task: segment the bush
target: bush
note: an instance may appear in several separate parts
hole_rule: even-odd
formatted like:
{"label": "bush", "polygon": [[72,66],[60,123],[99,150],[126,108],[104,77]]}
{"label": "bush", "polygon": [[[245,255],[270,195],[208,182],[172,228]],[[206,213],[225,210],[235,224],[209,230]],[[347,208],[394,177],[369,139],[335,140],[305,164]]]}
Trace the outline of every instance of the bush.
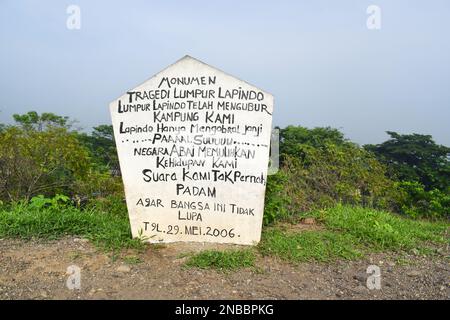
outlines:
{"label": "bush", "polygon": [[116,175],[120,175],[120,169],[112,125],[99,125],[101,126],[94,127],[92,133],[89,135],[85,133],[78,133],[78,138],[83,145],[89,150],[92,157],[96,164],[107,168]]}
{"label": "bush", "polygon": [[74,181],[85,178],[90,166],[90,159],[87,151],[79,142],[75,135],[69,132],[64,128],[51,127],[44,131],[29,130],[16,127],[9,127],[0,133],[0,199],[4,200],[15,201],[22,199],[28,200],[35,195],[42,194],[50,196],[60,193],[68,194]]}
{"label": "bush", "polygon": [[70,189],[70,192],[72,196],[81,202],[95,198],[103,198],[112,196],[115,197],[124,198],[124,192],[122,180],[120,177],[113,177],[109,171],[101,171],[97,168],[93,167],[82,177],[74,181],[74,182]]}
{"label": "bush", "polygon": [[299,126],[289,126],[280,130],[280,146],[281,168],[277,174],[268,177],[266,192],[264,219],[265,224],[294,215],[300,212],[306,212],[311,210],[332,207],[339,203],[365,206],[386,209],[390,209],[395,201],[398,191],[394,186],[394,182],[386,176],[386,167],[378,161],[374,154],[347,140],[339,130],[327,127],[310,129]]}
{"label": "bush", "polygon": [[299,126],[288,126],[285,128],[280,130],[280,154],[284,160],[284,156],[290,156],[300,158],[303,156],[303,150],[304,146],[310,146],[314,148],[321,148],[327,144],[338,145],[342,145],[351,143],[346,139],[345,140],[343,133],[336,129],[328,127],[318,127],[311,129]]}
{"label": "bush", "polygon": [[47,208],[55,209],[59,209],[63,208],[67,205],[69,204],[70,198],[64,195],[57,194],[55,197],[51,198],[46,198],[42,195],[36,196],[31,199],[28,205],[30,209],[38,209],[36,210]]}
{"label": "bush", "polygon": [[278,220],[289,217],[289,206],[291,201],[285,191],[285,186],[288,181],[288,177],[285,171],[281,170],[276,173],[276,174],[268,176],[267,185],[266,184],[265,202],[263,222],[266,225]]}
{"label": "bush", "polygon": [[371,153],[353,144],[345,144],[341,145],[327,144],[319,148],[303,144],[297,146],[297,151],[301,152],[302,157],[285,156],[284,162],[277,175],[269,176],[266,194],[266,207],[264,220],[267,224],[278,218],[284,218],[291,215],[316,209],[328,208],[340,203],[388,209],[396,192],[393,182],[385,176],[385,167],[377,161]]}
{"label": "bush", "polygon": [[400,191],[397,198],[397,210],[406,215],[413,218],[430,218],[434,219],[439,218],[450,218],[450,195],[437,189],[434,189],[430,191],[425,190],[425,188],[420,182],[410,182],[406,181],[396,183],[396,186]]}
{"label": "bush", "polygon": [[128,218],[126,202],[125,203],[124,195],[116,194],[118,195],[111,195],[104,197],[94,198],[89,200],[86,206],[86,208],[110,213],[111,215],[123,217]]}
{"label": "bush", "polygon": [[[52,197],[58,194],[66,194],[75,200],[79,206],[88,200],[97,197],[105,197],[111,195],[118,195],[123,197],[123,186],[120,177],[113,177],[111,173],[115,167],[115,160],[111,159],[112,165],[104,159],[98,159],[100,154],[115,154],[114,141],[110,138],[112,130],[109,126],[101,126],[96,128],[97,140],[93,139],[90,144],[86,144],[78,132],[70,130],[67,117],[62,117],[49,113],[44,113],[40,115],[35,112],[30,112],[23,115],[13,115],[18,126],[9,126],[0,131],[0,200],[12,202],[22,200],[28,200],[34,196],[41,195],[48,197]],[[105,146],[93,152],[91,144],[98,146]],[[100,132],[104,132],[104,136],[100,136]]]}

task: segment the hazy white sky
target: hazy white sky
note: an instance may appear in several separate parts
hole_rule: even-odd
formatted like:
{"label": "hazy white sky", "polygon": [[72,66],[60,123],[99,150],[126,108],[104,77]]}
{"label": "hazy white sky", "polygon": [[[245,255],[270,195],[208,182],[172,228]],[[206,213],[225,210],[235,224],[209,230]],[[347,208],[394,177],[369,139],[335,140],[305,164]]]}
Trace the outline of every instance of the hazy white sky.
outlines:
{"label": "hazy white sky", "polygon": [[[109,123],[108,103],[183,56],[188,54],[266,90],[275,96],[274,125],[330,126],[340,128],[353,140],[360,143],[378,143],[387,139],[386,130],[432,134],[438,143],[450,145],[450,0],[401,0],[229,1],[85,1],[78,0],[64,1],[0,0],[0,122],[9,122],[13,113],[23,113],[31,110],[52,112],[77,119],[82,127],[89,129],[94,125]],[[71,3],[81,8],[81,30],[70,30],[66,28],[67,8]],[[381,30],[367,30],[367,7],[373,3],[381,8]]]}

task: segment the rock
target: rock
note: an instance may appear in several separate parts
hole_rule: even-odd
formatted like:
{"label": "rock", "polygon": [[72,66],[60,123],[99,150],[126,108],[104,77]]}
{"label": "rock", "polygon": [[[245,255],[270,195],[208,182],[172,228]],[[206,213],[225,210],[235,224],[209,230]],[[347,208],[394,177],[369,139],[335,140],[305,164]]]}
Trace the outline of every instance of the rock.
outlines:
{"label": "rock", "polygon": [[301,220],[302,224],[308,225],[312,225],[316,224],[316,222],[315,218],[307,217],[309,218],[305,218]]}
{"label": "rock", "polygon": [[40,295],[42,298],[48,298],[48,295],[46,291],[45,290],[41,290]]}
{"label": "rock", "polygon": [[365,286],[361,285],[360,285],[354,289],[355,292],[359,294],[367,292],[368,290]]}
{"label": "rock", "polygon": [[356,274],[353,278],[361,282],[366,283],[368,276],[368,274],[366,273],[360,273]]}
{"label": "rock", "polygon": [[410,277],[417,277],[421,275],[421,272],[417,270],[413,270],[406,273],[406,275]]}
{"label": "rock", "polygon": [[178,258],[172,261],[172,262],[177,264],[181,264],[185,263],[188,259],[188,257],[180,257],[182,258]]}
{"label": "rock", "polygon": [[118,272],[127,273],[131,272],[131,268],[130,267],[125,265],[122,265],[120,266],[116,269]]}
{"label": "rock", "polygon": [[89,296],[93,296],[95,293],[96,298],[105,297],[106,297],[106,293],[104,293],[102,288],[97,288],[99,289],[92,288],[88,293]]}
{"label": "rock", "polygon": [[73,242],[80,243],[85,243],[89,242],[89,240],[84,238],[75,238],[74,237]]}

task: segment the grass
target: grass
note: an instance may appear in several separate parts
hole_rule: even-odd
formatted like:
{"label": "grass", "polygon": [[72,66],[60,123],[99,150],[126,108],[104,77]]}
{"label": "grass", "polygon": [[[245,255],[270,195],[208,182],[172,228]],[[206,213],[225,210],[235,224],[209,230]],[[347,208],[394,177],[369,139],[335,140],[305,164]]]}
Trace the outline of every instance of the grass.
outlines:
{"label": "grass", "polygon": [[376,251],[396,251],[416,249],[422,252],[434,252],[427,245],[449,243],[446,234],[450,224],[443,222],[436,222],[418,221],[405,218],[386,212],[365,208],[340,205],[330,209],[314,212],[307,214],[316,218],[324,226],[326,230],[296,232],[290,231],[284,231],[277,227],[268,228],[263,233],[261,242],[258,247],[259,251],[264,255],[270,255],[279,257],[287,261],[294,262],[313,261],[326,262],[338,259],[353,259],[361,257],[368,253]]}
{"label": "grass", "polygon": [[186,261],[185,266],[188,267],[195,267],[203,269],[207,269],[210,268],[223,271],[239,269],[239,268],[252,267],[254,266],[255,258],[255,254],[253,250],[249,249],[243,250],[229,250],[225,251],[209,250],[201,252],[191,257]]}
{"label": "grass", "polygon": [[442,243],[449,242],[445,234],[449,227],[448,222],[434,222],[413,220],[406,218],[387,212],[358,207],[344,206],[340,205],[325,211],[319,211],[314,214],[325,226],[330,231],[344,233],[353,237],[356,243],[357,242],[378,250],[404,250],[422,246],[425,242]]}
{"label": "grass", "polygon": [[38,238],[53,240],[61,238],[65,236],[80,236],[88,239],[99,248],[111,251],[127,248],[141,249],[144,245],[137,239],[132,239],[128,218],[126,215],[120,216],[92,209],[82,210],[70,206],[64,207],[34,208],[30,206],[22,204],[16,204],[8,208],[0,209],[0,237],[19,238],[25,239]]}
{"label": "grass", "polygon": [[353,259],[363,256],[360,250],[352,237],[347,235],[333,232],[328,230],[322,231],[286,232],[275,228],[264,232],[261,243],[258,248],[263,255],[269,255],[276,256],[288,261],[295,262],[315,261],[326,262],[340,258],[345,259]]}
{"label": "grass", "polygon": [[[290,262],[316,261],[326,262],[338,259],[356,259],[375,251],[403,251],[414,250],[427,254],[432,254],[431,245],[450,243],[447,234],[449,227],[449,222],[432,222],[412,220],[395,215],[391,213],[364,208],[339,205],[330,209],[308,213],[307,215],[315,217],[322,226],[319,230],[299,231],[286,230],[277,225],[263,229],[262,240],[256,248],[222,251],[210,250],[188,257],[185,267],[210,268],[221,270],[233,270],[246,267],[255,267],[256,254],[275,256]],[[117,251],[125,248],[142,249],[144,245],[139,239],[132,239],[128,217],[122,210],[109,212],[94,208],[81,210],[71,206],[36,207],[21,203],[0,208],[0,238],[16,238],[29,239],[33,238],[58,239],[68,235],[86,238],[100,248],[111,251]],[[126,259],[131,264],[140,263],[140,258],[130,256]],[[164,248],[164,245],[154,245],[155,249]]]}
{"label": "grass", "polygon": [[137,256],[132,255],[128,255],[123,258],[124,262],[130,265],[133,265],[138,264],[143,262],[142,259]]}

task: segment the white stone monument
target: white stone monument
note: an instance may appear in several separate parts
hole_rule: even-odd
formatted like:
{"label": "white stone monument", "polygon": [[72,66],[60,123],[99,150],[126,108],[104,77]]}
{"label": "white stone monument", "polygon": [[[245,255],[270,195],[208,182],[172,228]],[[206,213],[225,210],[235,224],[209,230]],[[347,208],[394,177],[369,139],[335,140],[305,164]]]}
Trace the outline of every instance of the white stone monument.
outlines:
{"label": "white stone monument", "polygon": [[256,244],[260,241],[269,156],[273,103],[272,95],[189,56],[186,56],[135,88],[129,91],[110,104],[110,109],[133,237],[140,237],[152,243],[186,241],[246,244]]}

